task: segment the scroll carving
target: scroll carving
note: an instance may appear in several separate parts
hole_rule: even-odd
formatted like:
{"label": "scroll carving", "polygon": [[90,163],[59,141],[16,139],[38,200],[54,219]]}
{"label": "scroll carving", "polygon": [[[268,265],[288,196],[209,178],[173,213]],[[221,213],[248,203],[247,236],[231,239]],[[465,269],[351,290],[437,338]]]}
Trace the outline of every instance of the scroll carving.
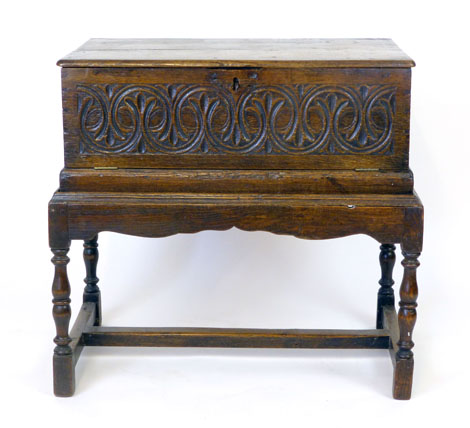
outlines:
{"label": "scroll carving", "polygon": [[350,154],[393,154],[393,124],[396,88],[388,85],[352,86],[314,85],[309,84],[291,85],[252,85],[238,91],[233,91],[220,85],[188,84],[175,85],[153,84],[133,84],[109,85],[92,84],[78,86],[78,112],[80,124],[80,153],[111,153],[207,154],[265,154],[269,155]]}

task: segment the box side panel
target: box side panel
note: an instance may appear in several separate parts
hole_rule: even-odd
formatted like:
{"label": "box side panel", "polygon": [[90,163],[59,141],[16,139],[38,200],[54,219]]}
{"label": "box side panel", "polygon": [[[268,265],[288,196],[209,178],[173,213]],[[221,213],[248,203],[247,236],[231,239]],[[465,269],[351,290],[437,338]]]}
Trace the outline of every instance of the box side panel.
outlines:
{"label": "box side panel", "polygon": [[410,87],[410,69],[241,69],[121,68],[67,68],[62,70],[63,92],[65,157],[67,168],[113,167],[124,168],[290,169],[359,169],[408,170],[408,156]]}

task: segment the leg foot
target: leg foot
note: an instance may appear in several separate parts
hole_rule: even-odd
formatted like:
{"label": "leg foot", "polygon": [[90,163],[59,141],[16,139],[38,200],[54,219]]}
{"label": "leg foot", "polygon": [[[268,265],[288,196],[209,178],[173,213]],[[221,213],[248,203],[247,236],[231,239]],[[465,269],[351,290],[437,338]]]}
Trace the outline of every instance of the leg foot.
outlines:
{"label": "leg foot", "polygon": [[73,396],[75,389],[75,373],[73,359],[73,355],[60,355],[54,354],[53,359],[53,376],[54,392],[55,396],[60,397],[68,397]]}
{"label": "leg foot", "polygon": [[407,359],[402,359],[396,358],[396,363],[394,368],[393,389],[393,398],[400,400],[409,400],[411,397],[412,384],[413,374],[414,362],[413,358]]}
{"label": "leg foot", "polygon": [[83,256],[86,269],[86,277],[84,281],[86,285],[83,296],[83,302],[92,302],[96,304],[96,315],[94,323],[95,326],[100,326],[102,321],[101,316],[101,295],[100,290],[97,284],[99,280],[96,274],[98,260],[99,256],[97,240],[99,236],[95,236],[92,240],[85,240],[83,245],[84,247]]}

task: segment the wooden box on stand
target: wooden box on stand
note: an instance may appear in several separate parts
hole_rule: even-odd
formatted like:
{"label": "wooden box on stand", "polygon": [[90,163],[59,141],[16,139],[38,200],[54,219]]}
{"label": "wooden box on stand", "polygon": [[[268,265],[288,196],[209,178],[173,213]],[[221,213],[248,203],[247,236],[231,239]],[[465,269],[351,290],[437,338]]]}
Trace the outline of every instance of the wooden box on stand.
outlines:
{"label": "wooden box on stand", "polygon": [[[413,176],[408,164],[411,68],[415,63],[389,39],[293,39],[289,40],[173,39],[93,39],[59,61],[62,71],[65,166],[60,175],[60,187],[49,204],[50,246],[54,254],[53,311],[57,332],[54,356],[54,388],[57,396],[71,396],[75,390],[74,367],[84,346],[181,346],[334,348],[384,348],[390,351],[394,367],[393,396],[405,400],[411,395],[413,359],[411,334],[415,323],[417,291],[416,272],[422,245],[423,207],[413,188]],[[233,227],[248,231],[267,231],[310,239],[323,239],[365,233],[381,243],[380,259],[382,274],[378,296],[376,330],[272,330],[177,328],[117,328],[101,326],[101,305],[96,270],[98,258],[97,241],[99,232],[110,231],[145,237],[158,237],[209,230],[226,230]],[[71,240],[83,240],[87,276],[82,308],[70,333],[70,288],[66,268]],[[402,245],[404,274],[400,290],[399,311],[395,310],[392,272],[395,260],[395,243]]]}

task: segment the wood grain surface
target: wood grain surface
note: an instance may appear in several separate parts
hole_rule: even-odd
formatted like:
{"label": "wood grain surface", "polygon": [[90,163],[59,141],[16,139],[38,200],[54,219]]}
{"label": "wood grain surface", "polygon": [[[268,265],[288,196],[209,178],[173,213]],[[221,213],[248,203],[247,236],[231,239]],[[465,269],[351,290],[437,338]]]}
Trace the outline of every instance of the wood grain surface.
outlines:
{"label": "wood grain surface", "polygon": [[290,67],[413,67],[414,63],[391,39],[91,39],[76,50],[59,60],[58,65],[65,67],[192,67],[256,67],[261,65],[265,67],[281,67],[287,62]]}

